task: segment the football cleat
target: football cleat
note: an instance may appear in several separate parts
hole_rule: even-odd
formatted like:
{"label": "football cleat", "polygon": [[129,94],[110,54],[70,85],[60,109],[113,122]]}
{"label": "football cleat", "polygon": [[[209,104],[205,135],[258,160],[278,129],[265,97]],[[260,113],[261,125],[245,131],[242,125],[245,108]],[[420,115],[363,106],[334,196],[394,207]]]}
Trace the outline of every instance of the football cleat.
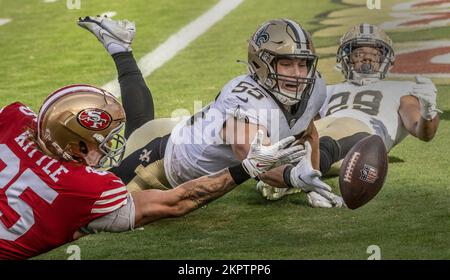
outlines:
{"label": "football cleat", "polygon": [[79,26],[89,31],[96,36],[98,40],[102,43],[107,51],[112,55],[116,53],[123,52],[132,52],[131,44],[136,32],[135,23],[127,20],[113,20],[105,16],[100,16],[92,17],[88,16],[84,18],[79,18],[78,22],[77,22]]}
{"label": "football cleat", "polygon": [[302,189],[296,188],[281,188],[273,187],[267,184],[262,181],[259,181],[256,186],[256,190],[260,192],[262,196],[268,200],[278,200],[284,197],[284,196],[296,193],[300,193]]}

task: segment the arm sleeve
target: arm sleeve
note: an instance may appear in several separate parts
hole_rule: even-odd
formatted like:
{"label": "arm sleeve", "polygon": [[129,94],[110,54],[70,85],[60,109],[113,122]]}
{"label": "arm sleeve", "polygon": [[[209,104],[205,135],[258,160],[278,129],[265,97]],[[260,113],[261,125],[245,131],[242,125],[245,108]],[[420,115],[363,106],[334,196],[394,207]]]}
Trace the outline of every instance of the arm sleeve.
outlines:
{"label": "arm sleeve", "polygon": [[135,225],[135,205],[133,200],[131,194],[127,194],[126,204],[114,211],[106,215],[96,219],[91,222],[85,227],[80,230],[86,233],[111,232],[122,232],[126,231],[133,230]]}

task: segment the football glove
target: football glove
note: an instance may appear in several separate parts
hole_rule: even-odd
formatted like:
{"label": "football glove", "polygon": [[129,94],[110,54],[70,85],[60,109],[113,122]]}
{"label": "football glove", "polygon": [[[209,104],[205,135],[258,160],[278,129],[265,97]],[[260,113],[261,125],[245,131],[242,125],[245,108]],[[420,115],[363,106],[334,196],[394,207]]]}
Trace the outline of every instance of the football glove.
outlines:
{"label": "football glove", "polygon": [[422,118],[428,120],[432,120],[436,116],[438,112],[442,113],[443,112],[436,108],[436,96],[437,90],[433,83],[430,79],[420,76],[416,76],[416,83],[413,87],[411,95],[415,96],[419,100],[420,106],[420,111]]}
{"label": "football glove", "polygon": [[249,175],[253,178],[257,177],[258,175],[267,171],[274,167],[297,161],[306,153],[303,148],[303,146],[298,145],[287,148],[289,145],[295,141],[295,137],[291,136],[283,139],[273,145],[267,146],[262,145],[263,139],[263,131],[259,129],[251,144],[247,157],[241,163]]}
{"label": "football glove", "polygon": [[310,144],[307,140],[305,143],[305,149],[306,153],[295,167],[291,169],[289,175],[290,183],[293,187],[298,188],[308,193],[313,191],[319,194],[330,202],[333,206],[337,206],[341,204],[342,198],[332,193],[331,187],[319,179],[322,175],[319,170],[315,170],[312,166],[311,159],[312,149]]}
{"label": "football glove", "polygon": [[314,208],[331,208],[333,207],[338,208],[345,207],[345,204],[342,198],[330,192],[325,191],[321,193],[326,193],[328,198],[325,197],[316,192],[312,191],[308,193],[307,194],[307,199],[310,206]]}

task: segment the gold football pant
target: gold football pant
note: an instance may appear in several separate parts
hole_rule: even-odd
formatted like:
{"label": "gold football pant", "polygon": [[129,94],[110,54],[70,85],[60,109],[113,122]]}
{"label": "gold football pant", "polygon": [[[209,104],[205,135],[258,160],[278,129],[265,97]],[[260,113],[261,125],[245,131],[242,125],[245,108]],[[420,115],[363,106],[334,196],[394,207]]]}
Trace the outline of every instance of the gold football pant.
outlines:
{"label": "gold football pant", "polygon": [[163,159],[168,136],[173,128],[179,121],[179,119],[162,118],[150,121],[143,125],[132,133],[127,141],[127,145],[123,162],[119,167],[112,171],[117,175],[127,184],[127,188],[129,192],[154,188],[157,189],[169,189],[171,187],[166,178],[164,168],[164,163]]}

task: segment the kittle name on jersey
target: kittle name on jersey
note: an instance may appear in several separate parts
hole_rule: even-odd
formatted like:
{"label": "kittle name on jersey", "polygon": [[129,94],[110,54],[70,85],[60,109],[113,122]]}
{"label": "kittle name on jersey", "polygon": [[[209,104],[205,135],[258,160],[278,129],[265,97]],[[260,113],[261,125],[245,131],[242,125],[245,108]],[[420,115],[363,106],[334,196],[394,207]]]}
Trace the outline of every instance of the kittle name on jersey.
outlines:
{"label": "kittle name on jersey", "polygon": [[28,153],[28,157],[35,160],[36,165],[41,167],[45,174],[47,174],[51,180],[55,183],[59,181],[58,176],[62,173],[69,173],[68,169],[61,165],[58,160],[52,158],[47,156],[40,153],[35,154],[38,150],[35,142],[30,140],[30,131],[26,131],[21,134],[15,138],[15,142],[20,146],[25,153]]}

